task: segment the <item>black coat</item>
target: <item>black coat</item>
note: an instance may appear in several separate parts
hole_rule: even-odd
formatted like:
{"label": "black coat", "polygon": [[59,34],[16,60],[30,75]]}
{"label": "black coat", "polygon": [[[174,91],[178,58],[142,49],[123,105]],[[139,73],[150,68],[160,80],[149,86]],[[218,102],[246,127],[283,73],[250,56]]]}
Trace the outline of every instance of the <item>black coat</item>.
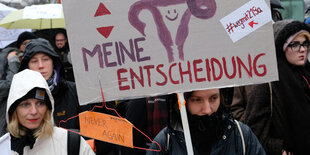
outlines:
{"label": "black coat", "polygon": [[[223,133],[220,137],[212,147],[210,155],[232,155],[236,154],[240,155],[243,154],[242,144],[241,139],[240,133],[235,122],[230,119],[226,119],[226,122],[224,127],[225,131]],[[169,128],[165,128],[155,137],[154,141],[158,142],[161,147],[161,152],[147,151],[147,155],[163,155],[167,154],[172,155],[185,155],[187,154],[186,150],[186,146],[185,142],[184,133],[180,131],[173,130]],[[245,152],[246,155],[264,155],[266,154],[263,148],[249,127],[242,123],[239,124],[243,133],[245,144],[246,151]],[[149,149],[156,150],[160,150],[156,143],[152,143]],[[195,155],[199,155],[194,146],[193,150]],[[168,134],[169,136],[169,140],[167,140]]]}
{"label": "black coat", "polygon": [[17,56],[12,57],[8,62],[7,58],[8,54],[13,51],[20,51],[18,50],[19,49],[7,47],[9,48],[2,49],[0,52],[0,136],[4,135],[6,132],[6,115],[5,117],[6,109],[7,97],[8,97],[10,85],[14,74],[17,73],[20,65],[20,63]]}
{"label": "black coat", "polygon": [[[57,127],[58,125],[59,127],[59,123],[61,120],[65,120],[71,117],[78,115],[80,111],[79,108],[79,103],[77,93],[76,86],[74,82],[67,81],[61,78],[58,84],[54,89],[52,92],[52,94],[54,98],[55,104],[53,116],[54,116],[54,121]],[[70,120],[65,123],[61,123],[61,127],[72,129],[79,129],[79,121],[78,117],[75,118]]]}

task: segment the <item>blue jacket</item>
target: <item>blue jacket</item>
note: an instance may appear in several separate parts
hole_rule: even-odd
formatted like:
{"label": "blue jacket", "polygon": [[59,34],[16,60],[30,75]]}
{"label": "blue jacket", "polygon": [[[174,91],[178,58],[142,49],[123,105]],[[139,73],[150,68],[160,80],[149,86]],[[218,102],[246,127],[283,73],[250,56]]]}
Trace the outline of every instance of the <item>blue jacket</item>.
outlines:
{"label": "blue jacket", "polygon": [[[236,123],[230,119],[226,119],[225,127],[224,125],[225,130],[222,135],[218,138],[217,142],[212,146],[211,155],[242,155],[243,153],[241,136]],[[166,127],[155,137],[154,141],[158,142],[161,147],[161,151],[159,152],[151,151],[147,151],[147,155],[162,155],[166,154],[173,155],[187,155],[185,140],[183,132],[170,129],[170,128]],[[239,123],[242,130],[245,142],[246,155],[264,155],[266,154],[263,148],[256,137],[248,126],[240,122]],[[149,149],[160,150],[156,143],[152,143]],[[193,146],[194,152],[195,155],[198,155],[197,151],[195,151],[195,146]],[[167,137],[170,137],[168,141]]]}

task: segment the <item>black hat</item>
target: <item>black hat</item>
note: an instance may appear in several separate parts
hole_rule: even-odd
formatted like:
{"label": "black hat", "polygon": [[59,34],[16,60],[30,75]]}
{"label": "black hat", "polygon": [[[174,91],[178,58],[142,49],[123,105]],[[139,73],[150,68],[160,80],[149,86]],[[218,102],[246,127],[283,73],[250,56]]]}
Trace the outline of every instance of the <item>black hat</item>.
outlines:
{"label": "black hat", "polygon": [[47,94],[45,89],[41,88],[38,88],[36,87],[31,90],[25,95],[14,102],[11,106],[9,110],[9,115],[13,115],[12,114],[20,103],[25,100],[32,98],[44,101],[48,108],[51,110],[52,108],[50,100],[48,94]]}
{"label": "black hat", "polygon": [[33,39],[37,38],[38,37],[34,34],[30,32],[26,31],[22,33],[21,33],[18,38],[16,43],[16,47],[19,49],[22,43],[26,40]]}

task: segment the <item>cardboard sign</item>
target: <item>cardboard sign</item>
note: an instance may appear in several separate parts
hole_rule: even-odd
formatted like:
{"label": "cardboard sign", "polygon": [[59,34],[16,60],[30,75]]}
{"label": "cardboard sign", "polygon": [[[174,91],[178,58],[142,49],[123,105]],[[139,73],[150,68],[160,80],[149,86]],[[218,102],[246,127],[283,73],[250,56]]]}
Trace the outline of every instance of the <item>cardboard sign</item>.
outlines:
{"label": "cardboard sign", "polygon": [[128,121],[125,119],[105,114],[96,112],[91,112],[87,111],[79,114],[80,126],[80,131],[81,135],[93,138],[107,142],[124,146],[131,147],[132,149],[133,145],[132,124]]}
{"label": "cardboard sign", "polygon": [[[86,0],[82,1],[70,0],[64,0],[63,4],[66,26],[68,34],[72,61],[80,104],[85,104],[101,101],[100,80],[106,101],[141,97],[200,89],[226,87],[268,82],[278,80],[277,67],[270,10],[268,6],[270,0],[253,0],[248,4],[249,0],[226,1],[220,0],[123,0]],[[243,23],[248,24],[246,30],[239,27],[233,28],[234,32],[229,35],[226,24],[236,24],[248,10],[253,10],[253,7],[259,8],[259,14],[254,18]],[[233,15],[237,18],[227,19]]]}

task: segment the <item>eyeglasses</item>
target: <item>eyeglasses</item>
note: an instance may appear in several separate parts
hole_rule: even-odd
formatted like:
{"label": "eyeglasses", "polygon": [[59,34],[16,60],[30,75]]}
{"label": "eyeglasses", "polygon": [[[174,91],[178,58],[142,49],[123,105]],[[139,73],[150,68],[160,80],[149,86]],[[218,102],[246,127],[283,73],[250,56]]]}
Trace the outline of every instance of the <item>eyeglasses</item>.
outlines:
{"label": "eyeglasses", "polygon": [[309,51],[308,50],[310,45],[309,42],[305,42],[301,44],[298,42],[293,42],[289,44],[288,47],[290,47],[292,51],[296,52],[300,52],[301,45],[302,46],[303,46],[305,50]]}

